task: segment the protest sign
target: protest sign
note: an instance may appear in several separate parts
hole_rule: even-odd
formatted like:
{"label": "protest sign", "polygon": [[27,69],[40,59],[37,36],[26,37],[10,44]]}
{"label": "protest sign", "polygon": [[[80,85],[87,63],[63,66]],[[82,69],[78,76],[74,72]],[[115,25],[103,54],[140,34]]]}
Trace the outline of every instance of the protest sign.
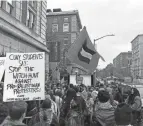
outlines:
{"label": "protest sign", "polygon": [[4,73],[5,67],[4,69],[5,59],[7,58],[4,57],[0,57],[0,81],[1,81]]}
{"label": "protest sign", "polygon": [[77,75],[79,76],[75,75],[70,75],[70,79],[69,77],[70,81],[70,83],[74,85],[84,84],[86,86],[91,86],[91,75]]}
{"label": "protest sign", "polygon": [[37,100],[41,100],[45,99],[45,53],[41,52],[37,52],[35,53],[7,53],[6,57],[5,68],[5,75],[4,88],[3,101],[6,102],[24,100],[24,101]]}

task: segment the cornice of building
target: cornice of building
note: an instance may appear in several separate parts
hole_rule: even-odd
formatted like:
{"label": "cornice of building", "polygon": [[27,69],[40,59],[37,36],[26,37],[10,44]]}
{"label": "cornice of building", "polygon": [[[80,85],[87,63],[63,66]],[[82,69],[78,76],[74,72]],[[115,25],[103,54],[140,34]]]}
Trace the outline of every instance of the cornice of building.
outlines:
{"label": "cornice of building", "polygon": [[132,51],[127,51],[129,52],[122,52],[116,56],[113,60],[115,60],[119,57],[125,54],[127,54],[131,53],[132,55]]}
{"label": "cornice of building", "polygon": [[71,15],[76,15],[78,21],[79,27],[81,30],[82,28],[81,19],[80,18],[78,10],[70,10],[72,11],[67,11],[53,12],[49,12],[47,13],[47,17],[54,16],[58,16]]}
{"label": "cornice of building", "polygon": [[2,9],[0,7],[0,30],[1,30],[8,33],[9,34],[18,38],[26,42],[31,45],[35,46],[36,48],[44,51],[49,53],[49,51],[44,43],[46,43],[45,41],[47,40],[45,39],[46,40],[43,39],[35,33],[33,32],[23,24],[19,21],[6,12]]}

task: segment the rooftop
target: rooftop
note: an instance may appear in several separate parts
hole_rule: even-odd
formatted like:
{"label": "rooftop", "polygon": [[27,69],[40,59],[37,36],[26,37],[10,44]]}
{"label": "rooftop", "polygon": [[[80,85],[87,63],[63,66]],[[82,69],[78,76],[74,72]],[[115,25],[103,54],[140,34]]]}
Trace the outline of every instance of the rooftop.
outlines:
{"label": "rooftop", "polygon": [[136,36],[131,42],[132,44],[134,41],[134,40],[141,36],[143,36],[143,34],[140,34]]}
{"label": "rooftop", "polygon": [[113,60],[114,60],[118,57],[125,54],[132,54],[132,51],[127,51],[129,52],[122,52],[116,56]]}
{"label": "rooftop", "polygon": [[79,24],[80,30],[82,27],[82,26],[79,14],[78,10],[62,11],[61,9],[53,9],[53,11],[50,10],[52,9],[47,9],[47,16],[57,16],[70,15],[76,15],[77,16],[77,20]]}

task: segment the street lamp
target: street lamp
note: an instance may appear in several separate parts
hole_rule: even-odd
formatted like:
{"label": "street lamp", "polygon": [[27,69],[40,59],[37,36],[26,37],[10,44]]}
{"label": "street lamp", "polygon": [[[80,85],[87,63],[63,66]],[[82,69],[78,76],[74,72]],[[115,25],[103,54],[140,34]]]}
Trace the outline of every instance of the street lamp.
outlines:
{"label": "street lamp", "polygon": [[110,35],[106,35],[96,39],[94,39],[94,44],[95,46],[95,41],[97,41],[103,38],[111,36],[116,36],[113,34],[108,34]]}
{"label": "street lamp", "polygon": [[[95,41],[97,41],[103,38],[110,36],[116,36],[113,34],[108,34],[110,35],[105,35],[99,38],[95,39],[94,40],[94,47],[95,45]],[[93,73],[95,76],[96,77],[98,76],[96,74],[97,68]],[[96,79],[95,78],[95,80],[96,80]]]}
{"label": "street lamp", "polygon": [[113,34],[108,34],[110,35],[106,35],[96,39],[93,40],[96,41],[109,36],[116,36]]}

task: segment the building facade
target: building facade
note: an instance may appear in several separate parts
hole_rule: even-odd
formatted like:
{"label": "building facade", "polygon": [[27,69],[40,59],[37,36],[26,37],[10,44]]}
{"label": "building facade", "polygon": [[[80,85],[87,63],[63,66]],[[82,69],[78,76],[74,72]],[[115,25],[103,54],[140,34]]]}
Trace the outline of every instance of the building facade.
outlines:
{"label": "building facade", "polygon": [[[60,9],[53,9],[53,11],[52,12],[49,8],[47,11],[47,43],[50,43],[55,42],[60,43],[60,53],[59,51],[55,51],[56,58],[57,57],[61,57],[60,58],[57,62],[57,60],[50,61],[50,64],[52,69],[60,62],[62,62],[63,66],[65,66],[63,65],[69,66],[70,62],[65,56],[66,51],[67,51],[70,46],[76,39],[80,32],[80,31],[82,28],[81,19],[80,21],[79,12],[77,10],[69,11],[63,11]],[[72,70],[70,72],[76,73],[74,71],[78,70],[76,69],[75,65],[74,65]],[[50,55],[53,57],[54,55]],[[81,71],[80,69],[79,71]]]}
{"label": "building facade", "polygon": [[46,46],[46,9],[47,5],[46,1],[14,1],[10,0],[8,1],[0,1],[0,53],[6,54],[4,53],[9,52],[37,52],[42,51],[40,52],[45,52],[46,56],[46,60],[45,58],[46,64],[46,70],[48,73],[49,67],[49,52]]}
{"label": "building facade", "polygon": [[138,35],[138,36],[134,38],[131,42],[132,48],[132,67],[131,69],[133,78],[135,79],[133,80],[139,79],[143,79],[143,35]]}
{"label": "building facade", "polygon": [[126,52],[123,52],[119,54],[115,59],[114,57],[113,63],[114,67],[118,69],[119,70],[121,70],[124,76],[126,76],[130,75],[132,60],[132,52],[130,51]]}

